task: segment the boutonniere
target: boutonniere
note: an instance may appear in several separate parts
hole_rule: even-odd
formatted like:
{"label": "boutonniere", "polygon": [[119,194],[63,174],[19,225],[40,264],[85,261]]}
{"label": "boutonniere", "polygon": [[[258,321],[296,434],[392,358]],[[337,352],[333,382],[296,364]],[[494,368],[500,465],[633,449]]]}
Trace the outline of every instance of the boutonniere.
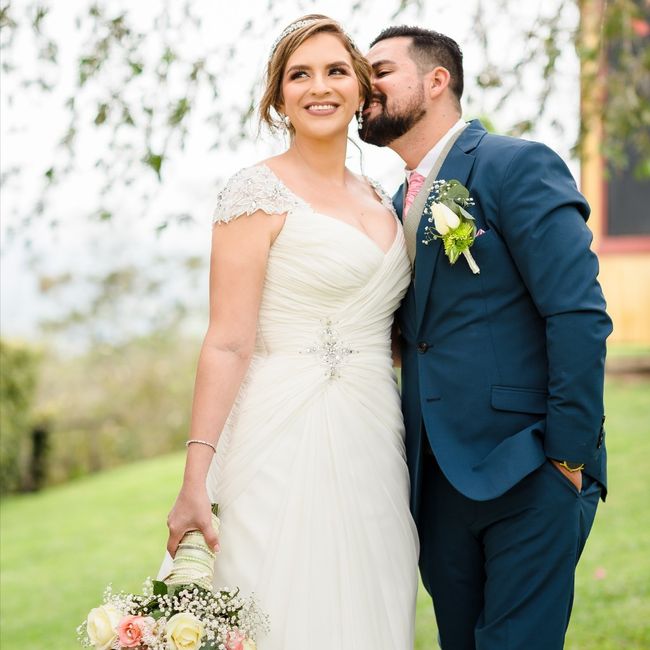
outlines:
{"label": "boutonniere", "polygon": [[457,180],[453,179],[449,181],[441,180],[435,181],[430,194],[423,210],[423,215],[428,215],[428,222],[434,226],[425,226],[423,244],[428,245],[437,239],[442,239],[445,253],[453,266],[461,255],[465,257],[472,272],[478,274],[480,270],[469,250],[473,244],[476,236],[476,227],[474,219],[466,208],[475,204],[470,196],[468,190]]}

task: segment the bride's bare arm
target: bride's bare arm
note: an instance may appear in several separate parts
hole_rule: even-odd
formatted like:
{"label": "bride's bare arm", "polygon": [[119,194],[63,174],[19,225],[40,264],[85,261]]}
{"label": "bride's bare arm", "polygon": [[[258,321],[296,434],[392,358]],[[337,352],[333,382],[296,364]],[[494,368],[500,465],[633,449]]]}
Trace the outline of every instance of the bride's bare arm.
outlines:
{"label": "bride's bare arm", "polygon": [[[210,314],[209,325],[201,348],[195,382],[189,439],[200,439],[216,445],[220,434],[236,398],[254,349],[258,315],[270,247],[282,224],[283,218],[258,211],[249,216],[241,217],[225,225],[214,225],[213,230],[210,269]],[[210,505],[205,483],[213,452],[209,445],[189,444],[187,454],[183,483],[175,504],[168,517],[169,537],[167,547],[172,557],[182,537],[188,530],[200,530],[211,547],[218,548],[218,540],[211,527]]]}

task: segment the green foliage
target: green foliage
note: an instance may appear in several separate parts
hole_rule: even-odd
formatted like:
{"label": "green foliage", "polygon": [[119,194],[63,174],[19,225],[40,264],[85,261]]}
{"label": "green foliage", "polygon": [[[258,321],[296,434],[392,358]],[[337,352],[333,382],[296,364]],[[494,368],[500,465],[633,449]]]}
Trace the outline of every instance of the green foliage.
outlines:
{"label": "green foliage", "polygon": [[29,435],[32,424],[32,412],[36,388],[40,356],[36,351],[26,346],[8,342],[0,339],[0,494],[21,488],[25,478],[25,459],[29,449]]}
{"label": "green foliage", "polygon": [[605,99],[602,118],[605,136],[604,153],[613,169],[623,169],[631,156],[635,160],[634,172],[639,177],[650,177],[650,37],[650,5],[636,0],[618,0],[607,3],[603,20],[603,40],[599,54],[606,57],[607,74],[586,81],[595,85]]}
{"label": "green foliage", "polygon": [[168,593],[168,589],[167,584],[161,581],[155,580],[153,582],[153,596],[161,595],[165,595]]}
{"label": "green foliage", "polygon": [[[119,343],[94,345],[85,353],[72,357],[51,351],[38,353],[29,348],[0,341],[2,369],[0,385],[0,418],[1,433],[0,460],[2,493],[38,488],[42,482],[51,485],[137,459],[149,457],[177,449],[186,437],[196,360],[200,345],[198,341],[186,339],[173,328]],[[35,441],[29,435],[35,424],[46,423],[41,456],[35,461],[31,457]],[[38,470],[39,477],[32,476],[32,469]],[[36,461],[39,467],[30,467]]]}
{"label": "green foliage", "polygon": [[[90,128],[106,135],[110,144],[98,156],[97,167],[105,170],[100,197],[120,187],[137,194],[135,178],[162,181],[167,165],[183,150],[192,114],[204,109],[211,132],[207,146],[231,149],[247,137],[247,120],[255,110],[256,80],[251,80],[249,91],[234,97],[223,86],[238,71],[237,64],[246,49],[280,20],[281,4],[270,0],[265,11],[255,13],[228,42],[216,43],[199,56],[187,54],[182,44],[203,38],[199,2],[189,0],[180,7],[163,3],[149,15],[150,23],[138,23],[127,10],[98,1],[79,6],[77,28],[87,37],[76,59],[77,85],[65,102],[70,121],[60,143],[71,155],[66,165],[56,151],[44,166],[52,172],[44,177],[43,190],[34,205],[34,214],[42,213],[49,186],[61,182],[75,171],[74,155],[80,135]],[[491,27],[494,5],[476,0],[468,8],[467,34],[459,40],[478,42],[483,63],[474,80],[480,94],[496,98],[492,112],[497,116],[508,103],[518,103],[523,82],[533,76],[542,82],[527,115],[519,115],[516,122],[505,126],[508,133],[520,136],[531,131],[542,117],[550,115],[549,99],[557,89],[563,50],[575,46],[582,61],[598,59],[610,46],[617,49],[616,65],[609,65],[606,77],[596,72],[588,84],[604,85],[609,102],[594,107],[605,121],[605,151],[614,164],[624,164],[630,143],[640,155],[636,172],[650,175],[650,44],[639,25],[648,20],[644,3],[638,0],[614,0],[603,4],[602,29],[596,44],[587,48],[580,40],[580,32],[571,26],[575,12],[596,5],[590,0],[556,0],[552,11],[531,12],[530,24],[507,37],[521,54],[515,65],[496,56],[494,42],[504,36]],[[22,7],[8,3],[0,12],[4,72],[17,76],[22,83],[49,92],[58,65],[56,34],[52,32],[50,2]],[[31,45],[38,64],[37,78],[20,79],[26,69],[14,48],[19,33]],[[395,22],[407,8],[423,9],[422,0],[393,0]],[[350,5],[349,19],[373,10],[371,0],[358,0]],[[515,0],[494,0],[501,14],[518,13]],[[167,89],[183,87],[182,95],[171,96]],[[151,87],[161,88],[161,93],[151,93]],[[144,204],[149,188],[141,196]]]}
{"label": "green foliage", "polygon": [[165,453],[180,447],[186,435],[189,418],[195,365],[200,345],[198,341],[185,339],[174,329],[130,340],[124,343],[95,345],[84,354],[70,358],[51,353],[43,358],[42,379],[38,400],[40,410],[47,413],[51,428],[47,475],[48,484],[57,483],[124,463]]}
{"label": "green foliage", "polygon": [[[112,582],[115,590],[138,592],[145,577],[156,574],[163,556],[167,534],[164,521],[180,486],[184,454],[178,453],[120,468],[37,494],[9,498],[3,502],[0,541],[2,575],[0,648],[66,650],[75,647],[75,627],[100,600],[104,587]],[[566,645],[566,650],[641,650],[650,644],[650,585],[647,580],[650,564],[647,549],[650,544],[650,512],[647,507],[650,476],[642,470],[650,464],[650,440],[647,435],[647,419],[650,408],[650,381],[609,381],[607,386],[608,438],[610,461],[610,493],[606,504],[600,505],[595,525],[578,569],[576,600]],[[430,650],[436,646],[436,628],[430,600],[421,589],[417,609],[416,650]],[[35,586],[45,593],[57,594],[45,608],[32,606]]]}

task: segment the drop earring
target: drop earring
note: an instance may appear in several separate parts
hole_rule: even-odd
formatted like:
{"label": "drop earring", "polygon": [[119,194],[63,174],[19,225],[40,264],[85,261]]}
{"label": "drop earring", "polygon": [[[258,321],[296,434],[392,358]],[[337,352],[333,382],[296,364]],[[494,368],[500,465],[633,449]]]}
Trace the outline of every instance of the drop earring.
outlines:
{"label": "drop earring", "polygon": [[363,104],[361,104],[357,112],[357,118],[358,130],[361,131],[363,126]]}

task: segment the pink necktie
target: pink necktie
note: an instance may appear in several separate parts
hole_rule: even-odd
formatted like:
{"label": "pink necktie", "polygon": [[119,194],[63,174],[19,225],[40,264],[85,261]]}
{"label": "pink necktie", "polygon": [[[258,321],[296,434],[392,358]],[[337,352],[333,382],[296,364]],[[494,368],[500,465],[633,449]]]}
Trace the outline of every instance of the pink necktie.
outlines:
{"label": "pink necktie", "polygon": [[416,171],[412,171],[409,176],[407,193],[404,202],[403,219],[406,219],[409,210],[413,203],[416,196],[422,187],[425,181],[425,177],[417,172]]}

